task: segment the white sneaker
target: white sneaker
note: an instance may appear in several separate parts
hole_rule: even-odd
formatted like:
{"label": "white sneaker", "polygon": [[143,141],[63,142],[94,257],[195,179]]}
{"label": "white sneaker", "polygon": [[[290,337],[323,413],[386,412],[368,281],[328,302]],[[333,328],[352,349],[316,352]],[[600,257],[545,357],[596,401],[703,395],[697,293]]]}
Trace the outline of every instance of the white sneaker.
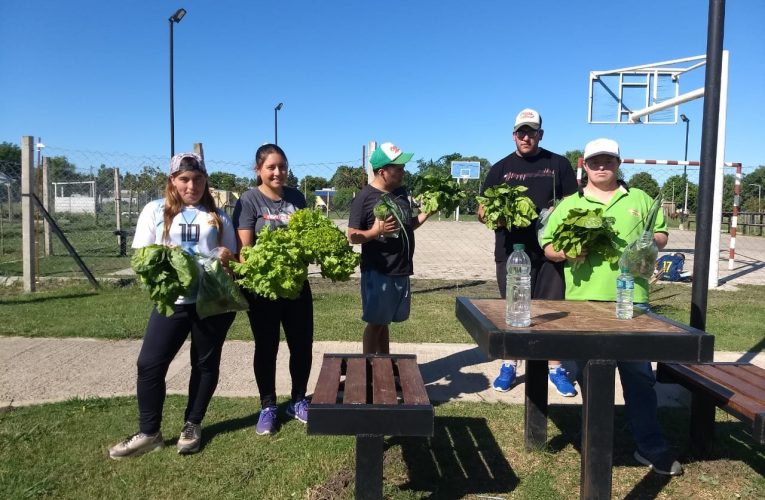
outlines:
{"label": "white sneaker", "polygon": [[139,432],[130,436],[123,441],[111,447],[108,452],[110,458],[116,460],[133,456],[137,456],[164,448],[164,442],[160,431],[154,435],[149,435]]}
{"label": "white sneaker", "polygon": [[177,449],[179,454],[190,454],[198,452],[201,444],[201,424],[195,424],[190,422],[186,422],[183,427],[179,438],[177,442]]}

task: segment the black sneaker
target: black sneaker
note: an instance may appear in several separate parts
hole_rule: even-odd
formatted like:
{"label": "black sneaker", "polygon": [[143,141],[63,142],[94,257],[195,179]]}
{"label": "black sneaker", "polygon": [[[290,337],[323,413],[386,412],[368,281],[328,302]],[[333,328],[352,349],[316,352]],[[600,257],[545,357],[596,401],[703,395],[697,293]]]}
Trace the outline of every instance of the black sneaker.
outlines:
{"label": "black sneaker", "polygon": [[201,444],[201,424],[195,424],[190,422],[186,422],[183,427],[179,438],[177,442],[177,449],[179,454],[190,454],[198,452]]}
{"label": "black sneaker", "polygon": [[634,458],[640,463],[649,467],[654,472],[662,475],[675,476],[683,475],[683,469],[680,463],[676,460],[667,452],[662,453],[661,455],[654,460],[647,459],[636,450],[634,453]]}
{"label": "black sneaker", "polygon": [[109,448],[108,452],[109,458],[117,460],[128,457],[140,455],[158,450],[164,447],[164,442],[161,433],[149,435],[139,432],[130,436],[123,441]]}

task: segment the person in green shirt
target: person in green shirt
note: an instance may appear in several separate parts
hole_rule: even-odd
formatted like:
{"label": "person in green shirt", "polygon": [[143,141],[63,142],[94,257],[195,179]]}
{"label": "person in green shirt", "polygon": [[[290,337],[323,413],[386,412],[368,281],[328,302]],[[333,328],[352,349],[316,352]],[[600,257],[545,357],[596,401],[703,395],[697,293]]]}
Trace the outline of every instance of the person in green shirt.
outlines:
{"label": "person in green shirt", "polygon": [[[615,218],[614,228],[618,233],[617,242],[620,252],[644,232],[645,221],[653,202],[650,196],[636,188],[630,188],[618,179],[617,174],[621,159],[618,143],[610,139],[603,138],[590,141],[585,147],[584,162],[588,182],[578,193],[564,199],[550,215],[541,240],[541,244],[548,259],[555,262],[565,262],[566,300],[585,300],[616,301],[616,279],[620,272],[618,263],[611,263],[583,248],[581,254],[574,259],[580,261],[575,269],[563,251],[555,251],[552,244],[552,235],[572,208],[602,209],[605,216]],[[650,362],[617,362],[628,418],[637,449],[634,454],[635,459],[657,473],[672,476],[682,474],[682,468],[668,449],[657,419],[657,397],[654,389],[655,377]],[[663,215],[660,211],[653,225],[654,241],[659,250],[664,248],[669,240]],[[635,277],[634,302],[648,304],[648,282],[640,277]],[[583,362],[577,362],[578,370],[582,374]]]}

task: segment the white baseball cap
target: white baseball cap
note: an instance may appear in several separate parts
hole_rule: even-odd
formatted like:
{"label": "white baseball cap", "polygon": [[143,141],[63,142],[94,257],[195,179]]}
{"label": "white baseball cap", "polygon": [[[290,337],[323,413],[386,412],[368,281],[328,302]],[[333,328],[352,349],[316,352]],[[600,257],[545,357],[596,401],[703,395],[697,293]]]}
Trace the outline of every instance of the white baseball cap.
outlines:
{"label": "white baseball cap", "polygon": [[542,123],[542,119],[540,114],[535,110],[527,108],[519,112],[516,117],[513,132],[515,132],[523,126],[528,126],[535,130],[540,130]]}
{"label": "white baseball cap", "polygon": [[589,142],[585,147],[584,154],[584,159],[585,161],[592,157],[603,154],[613,156],[620,159],[620,151],[618,143],[612,139],[604,138],[599,138]]}

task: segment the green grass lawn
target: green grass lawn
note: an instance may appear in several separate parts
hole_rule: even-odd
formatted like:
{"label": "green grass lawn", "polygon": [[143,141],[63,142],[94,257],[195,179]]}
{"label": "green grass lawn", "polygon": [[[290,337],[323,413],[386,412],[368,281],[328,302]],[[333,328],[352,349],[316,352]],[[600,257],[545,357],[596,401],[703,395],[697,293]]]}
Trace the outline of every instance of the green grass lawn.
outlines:
{"label": "green grass lawn", "polygon": [[[30,294],[20,293],[17,287],[0,289],[0,335],[12,335],[50,337],[86,337],[110,339],[141,338],[151,306],[145,291],[132,284],[121,286],[105,284],[99,292],[83,284],[76,287],[51,285],[48,290]],[[410,319],[391,328],[391,341],[399,342],[473,343],[454,315],[455,296],[494,297],[498,294],[494,283],[481,281],[467,282],[431,280],[414,280],[413,285],[412,312]],[[737,291],[710,291],[708,299],[707,331],[716,335],[715,346],[717,350],[742,351],[761,351],[763,347],[762,325],[765,317],[761,304],[765,303],[765,286],[743,286]],[[359,341],[364,325],[360,318],[361,308],[357,281],[333,283],[320,279],[311,280],[314,297],[316,340]],[[691,287],[683,285],[661,284],[651,290],[651,303],[658,313],[687,324],[690,317]],[[240,312],[228,335],[229,339],[248,340],[251,336],[246,314]]]}
{"label": "green grass lawn", "polygon": [[[163,433],[167,449],[141,457],[114,462],[106,458],[106,448],[135,431],[136,403],[134,398],[94,399],[18,408],[0,414],[0,498],[201,498],[353,498],[354,441],[353,437],[308,436],[302,423],[287,420],[275,436],[257,436],[254,431],[259,405],[256,398],[214,398],[205,421],[202,452],[191,456],[178,456],[174,445],[181,427],[185,398],[171,395],[166,402]],[[433,438],[385,438],[384,496],[393,499],[443,498],[513,498],[546,499],[575,498],[579,495],[578,407],[551,406],[548,449],[540,451],[525,451],[523,443],[523,406],[485,403],[450,403],[436,407],[435,432]],[[674,449],[681,455],[686,475],[670,480],[648,472],[631,458],[633,447],[622,409],[616,413],[613,498],[764,498],[765,447],[752,445],[742,426],[722,413],[718,415],[719,435],[710,456],[702,460],[687,454],[684,448],[687,413],[680,410],[662,411],[660,416]]]}

